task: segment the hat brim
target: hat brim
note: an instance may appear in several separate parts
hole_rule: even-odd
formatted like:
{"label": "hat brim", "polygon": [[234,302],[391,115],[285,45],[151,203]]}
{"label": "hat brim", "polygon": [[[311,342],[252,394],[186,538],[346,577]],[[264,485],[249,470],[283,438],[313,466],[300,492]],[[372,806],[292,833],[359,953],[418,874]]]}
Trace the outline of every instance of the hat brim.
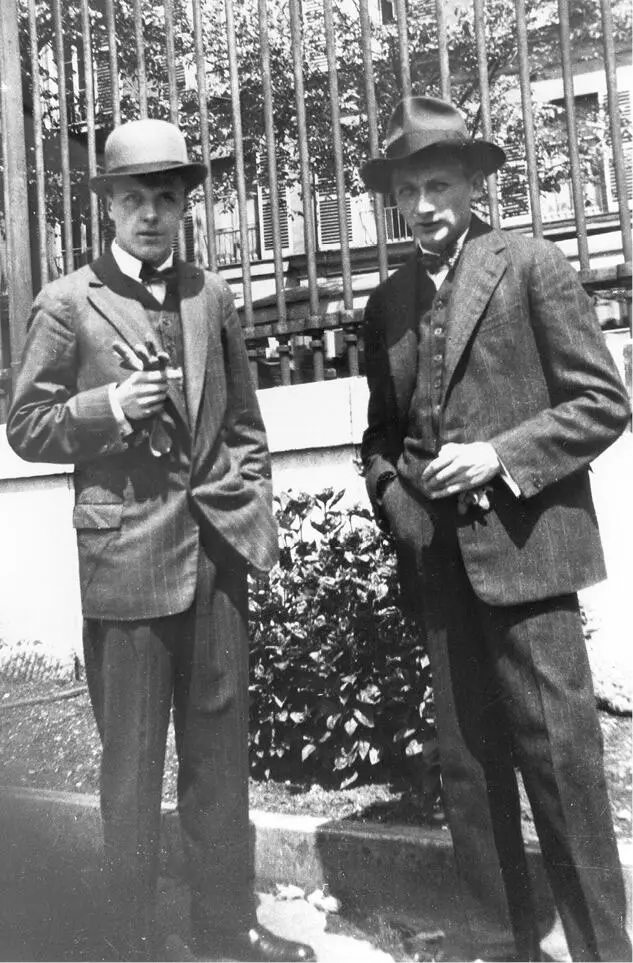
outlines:
{"label": "hat brim", "polygon": [[432,151],[436,153],[446,151],[463,153],[466,161],[477,170],[481,170],[484,176],[488,176],[500,168],[506,162],[506,155],[502,148],[492,142],[478,140],[465,143],[461,141],[443,141],[426,146],[394,158],[374,158],[366,162],[360,169],[360,175],[368,189],[377,193],[391,193],[393,171],[397,168],[409,163],[411,159]]}
{"label": "hat brim", "polygon": [[209,170],[205,164],[196,162],[185,164],[168,165],[158,162],[154,164],[131,165],[126,168],[107,173],[96,175],[91,178],[89,183],[91,190],[100,195],[105,194],[110,186],[123,178],[138,177],[160,173],[169,173],[178,174],[183,180],[188,191],[193,189],[203,183],[207,176]]}

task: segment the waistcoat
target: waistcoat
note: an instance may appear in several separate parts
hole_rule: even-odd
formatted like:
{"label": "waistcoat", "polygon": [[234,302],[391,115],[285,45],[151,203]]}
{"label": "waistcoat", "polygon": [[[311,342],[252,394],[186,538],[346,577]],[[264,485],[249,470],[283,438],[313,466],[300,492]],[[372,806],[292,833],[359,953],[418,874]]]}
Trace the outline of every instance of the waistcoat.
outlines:
{"label": "waistcoat", "polygon": [[449,304],[453,286],[454,268],[450,270],[439,289],[435,291],[433,283],[423,269],[419,266],[417,282],[417,299],[419,315],[418,336],[417,371],[416,385],[411,400],[408,416],[408,426],[399,466],[399,470],[414,487],[420,488],[420,478],[427,465],[437,454],[441,445],[441,418]]}

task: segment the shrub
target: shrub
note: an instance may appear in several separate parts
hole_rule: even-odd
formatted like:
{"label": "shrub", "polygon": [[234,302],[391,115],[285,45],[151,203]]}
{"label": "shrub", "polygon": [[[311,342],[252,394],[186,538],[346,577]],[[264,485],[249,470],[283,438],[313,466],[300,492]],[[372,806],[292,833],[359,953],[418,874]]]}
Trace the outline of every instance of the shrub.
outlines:
{"label": "shrub", "polygon": [[372,524],[370,513],[364,508],[342,509],[337,507],[344,493],[327,490],[316,496],[287,494],[276,501],[280,535],[280,560],[267,581],[251,583],[251,765],[254,776],[313,781],[345,787],[358,780],[385,779],[399,773],[410,774],[414,760],[416,777],[434,797],[439,785],[429,664],[418,630],[400,612],[394,557],[390,540]]}

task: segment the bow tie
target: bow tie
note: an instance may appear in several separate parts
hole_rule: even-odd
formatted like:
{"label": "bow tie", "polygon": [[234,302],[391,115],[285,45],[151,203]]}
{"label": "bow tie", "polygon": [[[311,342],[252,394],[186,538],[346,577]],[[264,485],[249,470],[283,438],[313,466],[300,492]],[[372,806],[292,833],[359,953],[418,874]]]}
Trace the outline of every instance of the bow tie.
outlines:
{"label": "bow tie", "polygon": [[451,268],[455,262],[457,252],[455,244],[452,244],[442,251],[437,253],[420,250],[419,255],[419,261],[423,268],[430,274],[434,274],[446,267]]}
{"label": "bow tie", "polygon": [[177,280],[177,270],[175,265],[169,266],[161,270],[146,262],[143,262],[139,275],[140,282],[144,284],[163,283],[168,284]]}

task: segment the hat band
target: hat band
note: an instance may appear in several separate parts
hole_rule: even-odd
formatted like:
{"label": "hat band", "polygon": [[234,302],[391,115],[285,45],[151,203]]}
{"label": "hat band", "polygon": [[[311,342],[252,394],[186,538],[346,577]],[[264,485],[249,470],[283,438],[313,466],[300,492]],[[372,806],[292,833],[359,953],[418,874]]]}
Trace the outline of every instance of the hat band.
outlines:
{"label": "hat band", "polygon": [[104,176],[133,176],[140,173],[150,173],[178,169],[196,167],[200,165],[173,159],[175,160],[167,160],[125,165],[118,167],[112,167],[104,172]]}
{"label": "hat band", "polygon": [[454,130],[435,130],[431,132],[419,131],[404,134],[386,148],[386,157],[391,160],[405,158],[421,150],[438,145],[453,146],[462,147],[473,143],[466,135]]}

